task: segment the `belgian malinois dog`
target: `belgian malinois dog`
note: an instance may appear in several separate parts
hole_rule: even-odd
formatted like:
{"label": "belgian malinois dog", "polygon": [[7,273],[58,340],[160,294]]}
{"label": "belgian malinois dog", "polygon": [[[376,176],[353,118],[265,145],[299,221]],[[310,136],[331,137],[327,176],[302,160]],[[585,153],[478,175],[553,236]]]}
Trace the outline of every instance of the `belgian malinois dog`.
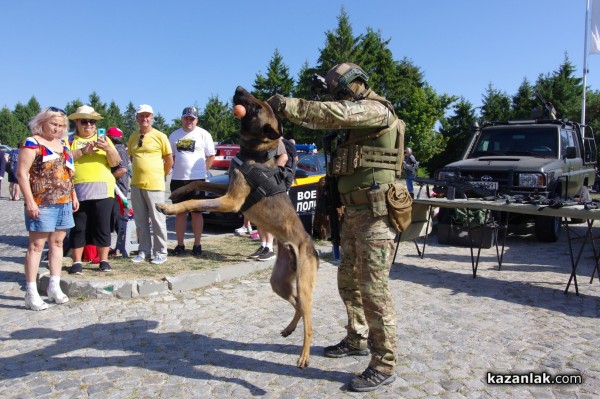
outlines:
{"label": "belgian malinois dog", "polygon": [[173,192],[170,198],[177,201],[192,197],[194,192],[208,191],[222,196],[217,198],[207,199],[191,199],[173,204],[157,204],[156,208],[163,213],[169,215],[192,211],[239,212],[262,229],[273,234],[277,242],[277,256],[270,280],[273,291],[281,297],[291,303],[295,310],[293,318],[287,327],[280,332],[285,337],[293,333],[301,317],[304,325],[304,343],[296,366],[303,368],[308,367],[312,334],[312,322],[311,318],[312,298],[318,266],[318,257],[311,237],[305,230],[296,212],[288,195],[285,191],[261,198],[247,209],[243,205],[254,190],[244,174],[234,163],[242,161],[254,168],[278,168],[273,157],[282,133],[282,127],[268,103],[257,99],[240,86],[236,90],[233,100],[235,106],[241,105],[246,110],[237,116],[241,120],[240,139],[240,152],[232,162],[229,171],[230,178],[228,185],[223,185],[206,182],[198,182],[187,185]]}

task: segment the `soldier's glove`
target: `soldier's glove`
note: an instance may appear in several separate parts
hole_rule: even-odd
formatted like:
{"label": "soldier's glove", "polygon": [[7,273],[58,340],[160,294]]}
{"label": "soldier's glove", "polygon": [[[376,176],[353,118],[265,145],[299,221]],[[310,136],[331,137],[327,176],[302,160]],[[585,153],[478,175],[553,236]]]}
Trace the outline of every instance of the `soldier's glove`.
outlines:
{"label": "soldier's glove", "polygon": [[266,100],[267,102],[273,110],[275,114],[280,115],[285,110],[286,104],[286,98],[281,95],[277,94],[273,96]]}

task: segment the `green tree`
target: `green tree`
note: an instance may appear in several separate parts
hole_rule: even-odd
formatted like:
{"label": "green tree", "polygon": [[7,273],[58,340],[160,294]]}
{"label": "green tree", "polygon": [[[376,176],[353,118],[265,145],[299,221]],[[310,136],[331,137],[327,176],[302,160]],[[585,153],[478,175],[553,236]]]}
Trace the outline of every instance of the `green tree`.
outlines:
{"label": "green tree", "polygon": [[288,66],[283,63],[283,59],[279,51],[275,49],[274,53],[269,63],[266,75],[256,74],[255,81],[253,85],[253,89],[252,94],[257,98],[265,100],[270,97],[276,94],[280,94],[284,96],[290,96],[294,87],[294,79],[290,75]]}
{"label": "green tree", "polygon": [[440,122],[441,126],[439,130],[441,136],[444,138],[445,150],[433,158],[427,165],[430,175],[436,170],[450,163],[460,159],[473,134],[473,123],[477,121],[475,109],[469,101],[461,97],[460,100],[453,105],[453,115],[442,118]]}
{"label": "green tree", "polygon": [[558,118],[567,118],[575,121],[579,121],[581,117],[581,105],[583,89],[582,84],[582,78],[574,77],[575,67],[570,61],[565,53],[565,59],[556,72],[540,76],[536,82],[536,88],[546,100],[552,103],[556,109]]}
{"label": "green tree", "polygon": [[0,144],[8,145],[12,147],[16,147],[18,143],[22,141],[27,135],[27,128],[20,122],[17,119],[7,107],[3,107],[0,111]]}
{"label": "green tree", "polygon": [[104,119],[103,121],[106,128],[113,127],[117,127],[122,130],[124,125],[124,118],[122,114],[118,105],[113,100],[111,102],[103,115]]}
{"label": "green tree", "polygon": [[136,121],[136,109],[131,101],[130,101],[127,106],[125,111],[123,115],[123,127],[122,129],[124,133],[125,137],[129,138],[133,132],[139,129],[139,127]]}
{"label": "green tree", "polygon": [[338,22],[336,31],[329,31],[325,32],[326,39],[324,48],[320,50],[320,54],[318,59],[316,68],[323,77],[325,73],[335,65],[341,62],[353,62],[358,63],[360,57],[358,43],[362,37],[353,36],[353,30],[349,21],[349,17],[342,5],[340,16],[336,17]]}
{"label": "green tree", "polygon": [[[290,76],[289,67],[283,63],[283,58],[277,48],[269,62],[266,75],[257,74],[253,86],[252,94],[257,98],[265,100],[273,95],[278,94],[288,97],[294,92],[294,79]],[[296,128],[294,124],[286,120],[281,120],[284,132],[292,132],[292,133],[302,131]]]}
{"label": "green tree", "polygon": [[530,118],[531,112],[536,106],[536,97],[534,91],[534,89],[528,80],[525,78],[522,82],[517,91],[516,95],[512,97],[511,119],[517,120],[520,119],[526,119]]}
{"label": "green tree", "polygon": [[411,146],[421,161],[425,162],[443,149],[443,138],[435,134],[434,126],[457,97],[445,95],[438,95],[424,79],[421,71],[409,60],[395,61],[389,46],[390,39],[383,39],[381,33],[368,28],[366,34],[354,37],[347,13],[342,9],[335,32],[326,31],[326,45],[319,55],[317,70],[324,73],[337,63],[344,62],[353,62],[361,66],[369,75],[369,84],[375,92],[387,98],[394,106],[398,115],[406,124],[405,145]]}
{"label": "green tree", "polygon": [[218,96],[211,96],[204,110],[199,116],[199,125],[211,133],[214,143],[219,142],[236,143],[240,140],[238,134],[240,122],[233,117],[232,110],[228,103],[224,103],[219,100]]}
{"label": "green tree", "polygon": [[384,90],[389,90],[391,99],[398,115],[406,123],[405,146],[410,146],[419,158],[421,163],[426,163],[437,154],[442,152],[444,148],[443,136],[437,135],[435,129],[436,123],[443,118],[448,108],[458,98],[445,94],[439,94],[424,80],[422,72],[408,58],[396,64],[396,72],[388,79]]}
{"label": "green tree", "polygon": [[496,121],[509,120],[511,115],[511,101],[509,96],[505,93],[495,89],[491,83],[487,86],[486,92],[483,96],[483,105],[481,108],[481,118],[486,121]]}
{"label": "green tree", "polygon": [[17,103],[13,111],[13,115],[19,123],[23,125],[27,131],[27,127],[30,120],[41,111],[41,107],[39,103],[33,95],[25,106],[21,103]]}
{"label": "green tree", "polygon": [[[85,104],[79,99],[75,99],[67,104],[67,105],[64,109],[67,114],[68,115],[69,115],[75,112],[77,108]],[[74,131],[75,129],[75,123],[74,121],[70,121],[70,126],[69,131]]]}
{"label": "green tree", "polygon": [[153,127],[157,130],[168,135],[170,134],[172,130],[171,126],[166,120],[160,113],[158,113],[154,115],[153,123]]}

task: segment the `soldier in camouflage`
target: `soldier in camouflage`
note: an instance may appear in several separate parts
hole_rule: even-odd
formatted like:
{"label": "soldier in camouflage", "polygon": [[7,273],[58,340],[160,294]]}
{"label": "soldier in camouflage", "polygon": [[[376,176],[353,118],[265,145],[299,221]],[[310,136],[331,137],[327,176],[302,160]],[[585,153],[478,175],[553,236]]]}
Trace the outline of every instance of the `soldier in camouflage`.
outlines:
{"label": "soldier in camouflage", "polygon": [[[397,334],[396,329],[396,315],[388,286],[388,279],[393,256],[395,229],[391,226],[384,203],[378,207],[370,198],[372,193],[384,190],[396,181],[402,165],[404,124],[395,114],[393,107],[386,99],[373,92],[368,85],[368,76],[359,66],[349,63],[342,63],[335,66],[328,72],[325,79],[329,93],[337,100],[324,102],[285,97],[276,95],[267,100],[277,115],[299,125],[313,129],[340,129],[345,136],[339,144],[332,165],[340,155],[340,149],[370,147],[376,156],[379,150],[398,154],[395,162],[392,166],[373,162],[356,162],[338,173],[338,188],[345,210],[341,234],[342,257],[338,272],[338,290],[347,310],[348,319],[347,334],[339,344],[324,348],[325,357],[366,356],[371,355],[369,366],[362,374],[352,379],[348,388],[357,391],[372,391],[395,380]],[[350,158],[355,159],[357,152],[353,150]],[[340,165],[352,164],[344,160]]]}

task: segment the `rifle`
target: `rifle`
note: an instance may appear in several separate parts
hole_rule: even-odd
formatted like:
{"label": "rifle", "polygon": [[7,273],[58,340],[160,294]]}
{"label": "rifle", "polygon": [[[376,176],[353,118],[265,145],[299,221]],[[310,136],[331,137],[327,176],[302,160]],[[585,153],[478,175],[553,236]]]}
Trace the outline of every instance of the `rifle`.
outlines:
{"label": "rifle", "polygon": [[[333,256],[335,260],[341,259],[339,250],[340,242],[340,235],[339,216],[337,210],[341,205],[341,201],[337,183],[337,179],[331,172],[331,161],[333,154],[333,144],[336,140],[337,136],[337,132],[333,131],[324,135],[323,140],[323,145],[326,168],[325,184],[324,185],[326,212],[329,218],[331,240],[333,248]],[[310,96],[313,101],[320,101],[321,96],[327,94],[327,84],[325,78],[315,73],[308,78],[308,83],[310,87]]]}
{"label": "rifle", "polygon": [[496,198],[496,190],[489,189],[482,187],[477,187],[462,179],[456,178],[444,180],[440,180],[416,177],[414,181],[420,185],[431,185],[435,187],[446,187],[446,198],[449,200],[453,200],[456,198],[467,198],[466,193],[467,191],[474,192],[477,196],[485,199],[493,197]]}
{"label": "rifle", "polygon": [[323,137],[323,146],[327,173],[325,177],[325,185],[324,189],[326,197],[326,211],[329,217],[330,228],[332,245],[333,245],[333,256],[336,260],[340,259],[340,255],[339,251],[340,241],[339,216],[337,210],[341,205],[341,201],[338,189],[337,178],[331,174],[330,167],[331,159],[333,151],[332,144],[335,140],[337,136],[337,132],[330,132]]}

